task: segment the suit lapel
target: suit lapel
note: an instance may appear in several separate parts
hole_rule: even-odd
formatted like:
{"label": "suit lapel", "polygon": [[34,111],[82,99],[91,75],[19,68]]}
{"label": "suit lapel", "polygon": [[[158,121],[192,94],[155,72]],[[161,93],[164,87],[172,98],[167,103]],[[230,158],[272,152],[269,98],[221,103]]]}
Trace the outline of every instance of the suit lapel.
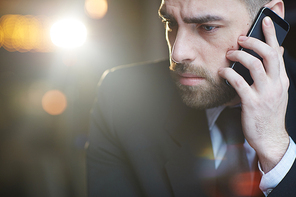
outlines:
{"label": "suit lapel", "polygon": [[214,171],[214,160],[211,142],[207,123],[207,119],[204,111],[195,110],[187,107],[177,99],[173,101],[166,128],[172,138],[177,144],[180,147],[170,160],[166,163],[165,167],[174,193],[176,197],[181,196],[211,196],[207,192],[214,190],[206,188],[213,186],[212,179]]}

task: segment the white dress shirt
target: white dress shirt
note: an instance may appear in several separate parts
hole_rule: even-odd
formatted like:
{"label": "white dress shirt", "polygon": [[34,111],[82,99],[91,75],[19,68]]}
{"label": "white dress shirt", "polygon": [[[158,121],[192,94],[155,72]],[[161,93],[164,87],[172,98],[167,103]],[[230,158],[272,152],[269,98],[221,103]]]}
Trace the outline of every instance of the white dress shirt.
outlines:
{"label": "white dress shirt", "polygon": [[[255,169],[255,165],[258,165],[260,172],[261,170],[262,176],[261,181],[259,186],[261,190],[264,194],[266,196],[271,192],[273,188],[275,188],[288,172],[293,164],[296,157],[296,146],[293,140],[290,137],[290,143],[288,149],[285,154],[281,160],[272,170],[265,174],[262,170],[258,161],[258,164],[255,159],[256,157],[256,152],[249,144],[245,139],[244,145],[249,163],[250,169]],[[219,106],[219,107],[208,109],[206,111],[210,133],[213,149],[215,160],[215,164],[216,170],[221,162],[226,152],[227,146],[225,140],[224,140],[221,132],[215,123],[218,117],[225,107],[226,106]]]}

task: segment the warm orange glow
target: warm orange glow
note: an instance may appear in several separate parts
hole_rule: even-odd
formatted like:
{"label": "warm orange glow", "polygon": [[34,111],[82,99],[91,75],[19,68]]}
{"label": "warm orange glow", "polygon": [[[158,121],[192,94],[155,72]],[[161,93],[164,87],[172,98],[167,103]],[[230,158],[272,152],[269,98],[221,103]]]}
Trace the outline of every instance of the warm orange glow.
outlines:
{"label": "warm orange glow", "polygon": [[98,19],[103,18],[106,14],[108,9],[108,5],[107,0],[86,0],[85,3],[85,9],[88,15],[92,18]]}
{"label": "warm orange glow", "polygon": [[43,16],[37,16],[39,17],[28,15],[25,16],[21,15],[3,15],[0,20],[0,47],[3,46],[7,50],[11,52],[17,51],[22,52],[48,52],[52,51],[53,47],[50,39],[49,32],[49,26],[50,26],[48,17]]}
{"label": "warm orange glow", "polygon": [[253,175],[255,176],[255,180],[253,180],[251,179],[252,175],[252,172],[245,172],[247,173],[242,173],[237,175],[233,177],[231,184],[232,188],[238,197],[239,196],[252,196],[251,192],[252,190],[252,188],[258,188],[258,191],[253,191],[253,195],[254,193],[256,197],[260,191],[259,192],[260,175],[254,174],[257,173],[261,173],[259,172],[255,172]]}
{"label": "warm orange glow", "polygon": [[42,99],[42,106],[45,111],[51,115],[58,115],[63,113],[66,108],[67,104],[66,96],[61,92],[58,90],[52,90],[47,92],[46,92]]}

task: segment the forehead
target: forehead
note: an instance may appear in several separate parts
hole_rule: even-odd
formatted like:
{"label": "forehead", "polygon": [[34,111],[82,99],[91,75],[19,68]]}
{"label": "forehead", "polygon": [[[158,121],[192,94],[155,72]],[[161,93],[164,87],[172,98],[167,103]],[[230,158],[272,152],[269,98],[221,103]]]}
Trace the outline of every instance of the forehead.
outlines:
{"label": "forehead", "polygon": [[[163,0],[161,5],[160,8],[160,13],[165,13],[171,15],[180,15],[183,19],[183,17],[187,17],[199,15],[206,15],[211,14],[225,16],[230,15],[235,15],[236,18],[238,13],[246,13],[246,9],[247,9],[244,3],[240,0]],[[241,12],[242,10],[243,8],[243,12]]]}

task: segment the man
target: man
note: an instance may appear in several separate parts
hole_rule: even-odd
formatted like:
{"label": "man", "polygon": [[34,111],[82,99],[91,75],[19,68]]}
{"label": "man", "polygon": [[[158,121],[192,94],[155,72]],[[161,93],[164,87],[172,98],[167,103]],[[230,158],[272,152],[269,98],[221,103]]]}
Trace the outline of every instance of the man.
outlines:
{"label": "man", "polygon": [[[90,144],[88,150],[88,174],[89,196],[262,196],[259,187],[265,196],[292,196],[295,192],[295,179],[296,169],[293,165],[296,153],[294,140],[295,132],[296,105],[292,102],[296,95],[293,81],[289,84],[289,79],[286,73],[285,65],[290,77],[296,73],[290,63],[284,63],[282,56],[284,49],[278,45],[273,24],[269,17],[265,18],[262,25],[266,43],[255,39],[245,37],[258,10],[263,6],[268,7],[284,18],[284,3],[279,0],[163,0],[159,12],[166,25],[166,36],[170,52],[170,72],[167,61],[138,65],[125,66],[109,70],[103,76],[99,86],[98,96],[92,112],[90,135]],[[224,109],[237,109],[241,109],[239,120],[227,125],[234,125],[241,122],[244,138],[241,146],[237,144],[229,144],[218,118]],[[234,61],[240,62],[249,69],[254,82],[251,86],[229,66]],[[258,59],[242,51],[238,50],[239,46],[253,50],[263,58],[262,62]],[[228,152],[233,146],[239,158],[243,154],[246,160],[237,159]],[[240,171],[243,165],[247,166],[247,170]],[[226,85],[225,79],[229,81],[232,87]],[[176,85],[172,85],[171,76]],[[259,167],[260,175],[256,172]]]}

